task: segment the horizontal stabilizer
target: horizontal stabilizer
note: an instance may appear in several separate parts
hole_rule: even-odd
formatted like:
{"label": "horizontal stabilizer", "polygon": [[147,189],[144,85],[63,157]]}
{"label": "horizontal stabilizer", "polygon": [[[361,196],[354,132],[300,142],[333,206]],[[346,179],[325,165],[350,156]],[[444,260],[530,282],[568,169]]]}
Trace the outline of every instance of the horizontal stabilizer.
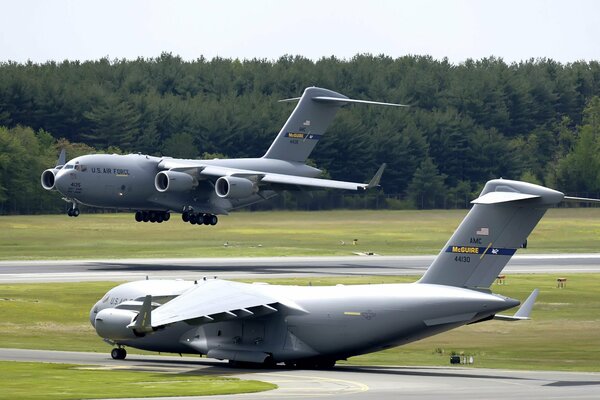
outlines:
{"label": "horizontal stabilizer", "polygon": [[364,104],[379,105],[401,107],[411,107],[407,105],[395,103],[379,102],[374,101],[362,100],[346,98],[342,98],[325,96],[317,96],[312,98],[312,100],[319,102],[341,104],[339,105],[344,105],[348,103],[357,103]]}
{"label": "horizontal stabilizer", "polygon": [[526,200],[531,199],[538,198],[541,196],[524,193],[508,192],[490,192],[470,202],[473,204],[495,204],[511,202]]}
{"label": "horizontal stabilizer", "polygon": [[493,318],[496,319],[506,321],[512,321],[529,320],[532,309],[535,302],[539,293],[539,289],[534,289],[534,290],[527,299],[520,307],[514,315],[515,316],[511,316],[496,314]]}
{"label": "horizontal stabilizer", "polygon": [[600,199],[587,198],[579,197],[565,196],[563,200],[563,201],[570,202],[581,202],[596,203],[600,203]]}

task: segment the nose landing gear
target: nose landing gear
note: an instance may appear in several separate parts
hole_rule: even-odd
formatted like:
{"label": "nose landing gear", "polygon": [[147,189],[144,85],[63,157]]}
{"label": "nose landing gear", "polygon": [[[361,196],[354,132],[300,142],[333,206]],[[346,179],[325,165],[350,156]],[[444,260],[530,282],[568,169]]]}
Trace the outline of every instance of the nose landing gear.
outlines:
{"label": "nose landing gear", "polygon": [[77,206],[76,203],[73,203],[72,207],[67,211],[67,215],[70,217],[77,217],[80,215],[80,211]]}

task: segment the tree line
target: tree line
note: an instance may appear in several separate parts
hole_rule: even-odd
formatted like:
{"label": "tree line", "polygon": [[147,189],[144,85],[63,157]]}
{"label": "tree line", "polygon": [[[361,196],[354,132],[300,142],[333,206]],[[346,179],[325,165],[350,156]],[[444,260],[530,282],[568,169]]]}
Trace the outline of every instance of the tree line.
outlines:
{"label": "tree line", "polygon": [[534,59],[510,64],[493,57],[456,64],[426,56],[391,57],[362,54],[348,60],[331,57],[313,61],[300,56],[286,56],[274,61],[261,59],[245,60],[218,58],[187,61],[166,52],[159,57],[146,59],[47,62],[42,64],[3,62],[0,67],[0,213],[57,212],[62,202],[39,188],[39,173],[54,164],[60,147],[67,147],[69,158],[89,152],[134,152],[190,158],[216,153],[229,157],[261,157],[295,106],[277,100],[299,96],[306,86],[320,86],[334,90],[353,98],[410,104],[411,108],[397,109],[354,105],[341,110],[310,158],[333,179],[367,181],[382,162],[389,164],[382,179],[383,193],[369,194],[371,200],[340,200],[341,194],[323,193],[310,200],[283,199],[275,204],[284,208],[332,206],[359,206],[363,204],[396,207],[465,207],[487,179],[501,177],[544,184],[566,192],[591,195],[600,191],[600,64],[596,61],[562,64],[549,59]]}

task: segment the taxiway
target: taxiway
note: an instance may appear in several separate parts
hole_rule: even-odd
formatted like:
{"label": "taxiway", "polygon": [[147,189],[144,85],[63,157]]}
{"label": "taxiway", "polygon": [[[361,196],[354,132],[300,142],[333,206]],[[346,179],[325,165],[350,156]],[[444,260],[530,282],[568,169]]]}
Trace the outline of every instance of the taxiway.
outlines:
{"label": "taxiway", "polygon": [[252,399],[273,398],[382,399],[417,398],[421,400],[436,399],[514,399],[518,398],[537,399],[597,399],[600,388],[600,373],[499,370],[483,369],[468,367],[365,367],[342,365],[330,370],[294,370],[281,367],[270,369],[235,369],[227,367],[225,363],[216,360],[194,357],[173,357],[130,355],[126,360],[116,361],[106,354],[34,350],[0,349],[0,360],[27,361],[76,364],[101,369],[123,369],[149,371],[164,373],[229,375],[243,379],[254,379],[276,383],[279,388],[272,391],[251,394],[202,397],[197,399]]}
{"label": "taxiway", "polygon": [[[435,256],[344,256],[340,257],[289,257],[243,258],[139,259],[87,260],[19,261],[0,261],[0,283],[37,282],[115,281],[129,281],[143,279],[147,276],[156,279],[162,278],[175,279],[196,279],[206,276],[217,276],[224,279],[256,279],[286,277],[332,276],[341,275],[422,275]],[[516,255],[502,272],[506,274],[525,273],[554,273],[559,274],[600,272],[600,254],[586,254]]]}

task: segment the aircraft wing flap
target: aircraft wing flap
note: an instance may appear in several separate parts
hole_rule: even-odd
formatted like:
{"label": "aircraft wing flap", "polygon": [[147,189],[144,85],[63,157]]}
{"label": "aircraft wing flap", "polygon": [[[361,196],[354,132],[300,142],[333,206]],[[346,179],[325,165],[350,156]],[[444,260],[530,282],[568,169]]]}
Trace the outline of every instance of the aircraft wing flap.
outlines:
{"label": "aircraft wing flap", "polygon": [[251,285],[235,282],[213,279],[204,281],[199,281],[195,286],[171,301],[155,309],[152,313],[152,326],[156,327],[182,321],[192,321],[196,323],[209,322],[216,319],[222,319],[250,317],[278,311],[274,306],[280,304],[303,311],[300,307],[284,299],[278,299]]}
{"label": "aircraft wing flap", "polygon": [[368,188],[368,184],[331,180],[317,178],[313,178],[280,174],[273,174],[267,173],[261,180],[262,183],[267,183],[283,185],[302,186],[308,187],[325,188],[352,190],[364,190]]}

